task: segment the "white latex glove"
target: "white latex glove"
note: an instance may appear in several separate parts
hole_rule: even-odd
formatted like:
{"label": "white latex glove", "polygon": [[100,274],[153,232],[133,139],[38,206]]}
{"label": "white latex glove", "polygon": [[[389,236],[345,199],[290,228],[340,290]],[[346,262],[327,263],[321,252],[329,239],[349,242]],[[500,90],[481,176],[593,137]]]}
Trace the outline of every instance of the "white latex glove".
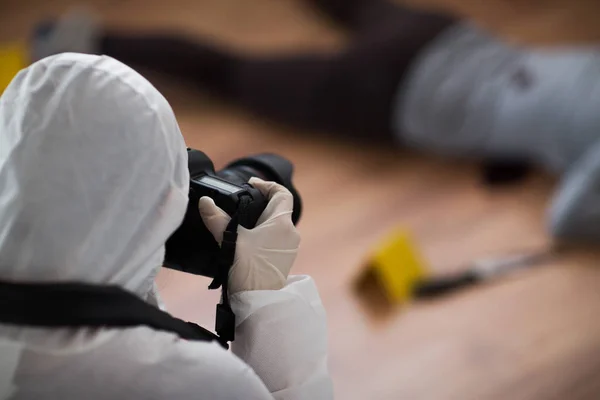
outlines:
{"label": "white latex glove", "polygon": [[[248,182],[268,198],[269,202],[253,229],[249,229],[239,226],[234,264],[229,273],[229,290],[231,294],[243,291],[258,290],[278,290],[285,287],[288,275],[296,258],[300,241],[300,236],[292,222],[293,196],[285,187],[273,182],[266,182],[257,178],[253,178]],[[206,226],[220,245],[223,234],[231,218],[208,197],[202,197],[199,202],[199,208],[200,214]]]}

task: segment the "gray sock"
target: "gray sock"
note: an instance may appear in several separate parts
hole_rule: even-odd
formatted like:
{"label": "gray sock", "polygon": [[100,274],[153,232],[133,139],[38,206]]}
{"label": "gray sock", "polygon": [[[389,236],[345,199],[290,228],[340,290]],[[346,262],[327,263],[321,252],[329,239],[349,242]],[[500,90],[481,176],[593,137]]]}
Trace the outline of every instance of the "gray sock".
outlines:
{"label": "gray sock", "polygon": [[89,12],[78,10],[69,13],[59,19],[49,32],[38,36],[33,39],[32,48],[32,61],[36,61],[49,56],[65,52],[71,52],[93,54],[97,54],[99,50],[98,45],[98,38],[100,30],[97,22]]}

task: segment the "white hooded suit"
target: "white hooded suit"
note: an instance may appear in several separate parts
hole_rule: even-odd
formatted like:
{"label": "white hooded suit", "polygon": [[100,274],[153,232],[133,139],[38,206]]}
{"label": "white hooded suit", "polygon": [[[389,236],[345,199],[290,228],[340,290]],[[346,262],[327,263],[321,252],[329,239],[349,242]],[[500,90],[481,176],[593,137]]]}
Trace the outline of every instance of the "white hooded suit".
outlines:
{"label": "white hooded suit", "polygon": [[[0,98],[0,280],[10,282],[77,282],[118,285],[157,305],[153,279],[164,258],[164,243],[181,222],[187,205],[188,177],[186,147],[169,104],[151,84],[133,70],[111,58],[76,54],[63,54],[41,60],[19,73]],[[332,398],[331,382],[327,371],[325,314],[315,287],[310,277],[290,277],[285,288],[278,291],[247,291],[232,296],[232,305],[237,318],[236,340],[231,354],[216,343],[185,341],[174,335],[142,326],[128,329],[47,329],[0,324],[0,399],[328,399]]]}

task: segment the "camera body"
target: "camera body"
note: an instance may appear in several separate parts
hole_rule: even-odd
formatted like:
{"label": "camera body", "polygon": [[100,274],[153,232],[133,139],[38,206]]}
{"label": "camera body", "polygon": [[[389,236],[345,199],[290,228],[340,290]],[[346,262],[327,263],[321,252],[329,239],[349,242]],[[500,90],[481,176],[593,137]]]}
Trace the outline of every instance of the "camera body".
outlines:
{"label": "camera body", "polygon": [[247,182],[252,177],[258,177],[264,180],[274,181],[283,185],[291,192],[294,198],[293,222],[297,223],[301,213],[301,200],[292,183],[293,165],[287,160],[274,154],[263,154],[236,160],[220,171],[215,171],[212,161],[201,151],[188,149],[188,167],[190,175],[189,201],[183,223],[166,242],[165,266],[169,268],[214,278],[218,268],[219,245],[203,223],[198,210],[198,202],[201,197],[208,196],[222,209],[231,216],[237,212],[242,197],[248,197],[247,205],[239,224],[248,229],[254,228],[269,200]]}

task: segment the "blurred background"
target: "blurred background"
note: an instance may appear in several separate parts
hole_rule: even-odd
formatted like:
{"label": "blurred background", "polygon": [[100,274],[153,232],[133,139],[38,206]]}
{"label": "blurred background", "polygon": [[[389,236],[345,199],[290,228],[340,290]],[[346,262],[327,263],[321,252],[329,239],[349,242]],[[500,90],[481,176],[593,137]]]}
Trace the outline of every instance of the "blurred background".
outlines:
{"label": "blurred background", "polygon": [[[450,274],[474,259],[525,249],[543,248],[550,242],[545,226],[546,207],[557,178],[539,172],[529,176],[523,184],[491,189],[481,184],[480,166],[471,162],[450,160],[374,144],[360,144],[306,130],[276,124],[194,88],[178,78],[140,69],[158,87],[172,104],[188,145],[206,152],[219,168],[236,158],[259,152],[274,152],[291,159],[296,167],[296,184],[306,205],[299,227],[303,240],[294,273],[314,276],[328,314],[331,367],[337,399],[600,399],[600,319],[600,272],[597,253],[583,249],[541,268],[516,274],[492,284],[483,285],[435,300],[410,302],[389,307],[367,305],[353,283],[366,270],[370,255],[393,230],[407,230],[432,274]],[[65,0],[0,0],[0,44],[29,40],[39,21],[59,16],[76,5],[89,7],[105,27],[128,31],[171,30],[248,55],[290,54],[308,50],[326,54],[341,50],[350,41],[349,35],[306,0],[115,0],[82,2]],[[159,275],[159,284],[172,314],[212,327],[218,294],[207,292],[208,279],[166,270]]]}

